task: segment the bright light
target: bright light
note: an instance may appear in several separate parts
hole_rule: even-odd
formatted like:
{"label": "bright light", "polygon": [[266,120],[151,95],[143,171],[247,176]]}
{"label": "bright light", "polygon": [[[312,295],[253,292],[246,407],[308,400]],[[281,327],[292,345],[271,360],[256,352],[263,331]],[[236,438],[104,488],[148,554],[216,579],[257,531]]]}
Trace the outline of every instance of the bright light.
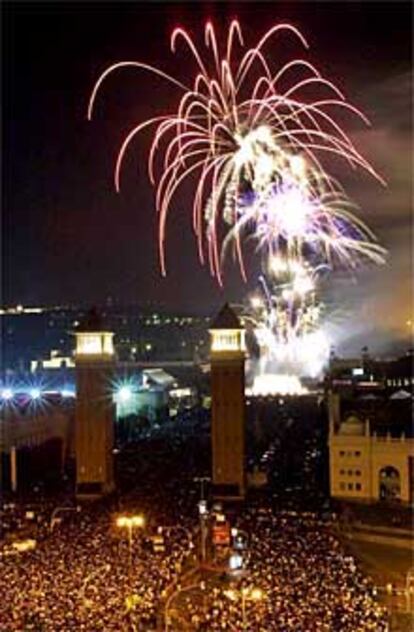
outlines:
{"label": "bright light", "polygon": [[250,598],[253,600],[261,600],[263,597],[263,592],[261,589],[257,588],[253,588],[250,593]]}
{"label": "bright light", "polygon": [[85,355],[114,355],[113,340],[113,333],[109,332],[98,332],[94,333],[90,332],[77,332],[76,335],[77,340],[76,349],[76,355],[80,356]]}
{"label": "bright light", "polygon": [[229,589],[224,591],[225,596],[232,600],[236,600],[237,599],[237,595],[236,591],[232,589]]}
{"label": "bright light", "polygon": [[246,389],[248,395],[259,396],[263,396],[276,394],[285,395],[300,395],[305,394],[309,391],[304,387],[303,387],[299,379],[296,375],[280,374],[263,374],[255,377],[253,385],[251,389]]}
{"label": "bright light", "polygon": [[254,309],[259,309],[263,306],[263,302],[261,298],[256,296],[253,296],[251,299],[251,304]]}
{"label": "bright light", "polygon": [[41,393],[40,389],[36,388],[32,388],[30,391],[30,396],[32,400],[36,400],[40,398],[41,394]]}
{"label": "bright light", "polygon": [[287,270],[287,264],[285,260],[280,257],[272,257],[270,260],[269,267],[272,272],[277,275]]}
{"label": "bright light", "polygon": [[299,187],[287,187],[271,194],[268,201],[264,203],[262,207],[259,211],[258,224],[263,223],[266,230],[270,230],[277,234],[283,233],[287,238],[297,235],[301,235],[306,232],[306,227],[309,215],[311,215],[313,210],[312,204]]}
{"label": "bright light", "polygon": [[121,516],[117,518],[116,522],[116,526],[121,528],[125,527],[129,528],[136,527],[142,527],[145,525],[145,521],[144,516],[140,515],[136,515],[132,516]]}
{"label": "bright light", "polygon": [[264,596],[263,591],[259,588],[244,587],[239,591],[233,589],[229,589],[224,591],[225,596],[232,600],[236,600],[239,592],[244,598],[252,600],[257,601],[261,600]]}
{"label": "bright light", "polygon": [[131,387],[127,386],[123,386],[121,387],[120,387],[117,394],[120,401],[124,403],[129,401],[131,399],[132,395],[132,391]]}
{"label": "bright light", "polygon": [[362,367],[352,368],[352,375],[355,376],[360,376],[364,375],[364,369]]}
{"label": "bright light", "polygon": [[207,514],[207,501],[203,500],[200,500],[198,504],[199,512],[200,515],[204,515]]}
{"label": "bright light", "polygon": [[6,388],[2,390],[1,394],[1,398],[5,400],[9,400],[13,398],[13,392],[10,388]]}
{"label": "bright light", "polygon": [[212,336],[212,343],[211,350],[214,352],[227,351],[231,352],[236,351],[245,351],[244,330],[238,329],[227,329],[229,330],[222,329],[218,330],[211,330],[210,332]]}
{"label": "bright light", "polygon": [[314,289],[314,285],[311,278],[308,276],[296,276],[293,287],[294,292],[301,295],[305,295],[306,294]]}
{"label": "bright light", "polygon": [[303,177],[305,175],[306,165],[305,161],[303,157],[299,155],[295,155],[290,157],[290,167],[292,171],[293,174],[299,177]]}
{"label": "bright light", "polygon": [[24,552],[35,549],[38,542],[34,539],[25,539],[27,540],[17,541],[13,542],[11,546],[16,550],[19,552]]}
{"label": "bright light", "polygon": [[237,570],[243,567],[243,559],[241,555],[237,554],[232,554],[229,559],[229,566],[232,571]]}
{"label": "bright light", "polygon": [[64,399],[65,398],[75,397],[75,392],[71,390],[67,389],[62,389],[61,391],[61,395]]}
{"label": "bright light", "polygon": [[271,129],[267,126],[261,126],[256,129],[249,131],[246,135],[242,136],[238,134],[234,135],[235,140],[239,146],[239,148],[234,155],[233,159],[237,169],[241,168],[247,164],[255,161],[255,164],[259,163],[259,170],[260,174],[258,179],[264,184],[269,180],[274,168],[273,158],[263,150],[263,145],[275,150],[275,144],[273,138]]}

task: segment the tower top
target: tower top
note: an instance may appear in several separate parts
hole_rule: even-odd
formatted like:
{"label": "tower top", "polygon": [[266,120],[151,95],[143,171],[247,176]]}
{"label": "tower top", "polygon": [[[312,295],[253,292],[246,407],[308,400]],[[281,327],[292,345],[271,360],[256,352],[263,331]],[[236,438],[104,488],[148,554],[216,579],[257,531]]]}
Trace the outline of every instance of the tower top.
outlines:
{"label": "tower top", "polygon": [[241,324],[239,319],[234,311],[227,302],[226,302],[221,309],[213,321],[210,327],[210,330],[242,330],[243,328]]}
{"label": "tower top", "polygon": [[87,314],[75,331],[76,343],[76,350],[75,352],[76,360],[99,361],[110,359],[114,357],[113,338],[114,334],[105,328],[102,318],[96,308],[91,308]]}
{"label": "tower top", "polygon": [[211,342],[211,349],[212,357],[222,357],[236,358],[244,357],[245,347],[245,331],[233,309],[226,303],[222,308],[210,326]]}
{"label": "tower top", "polygon": [[76,330],[78,332],[96,332],[105,331],[103,321],[101,314],[98,311],[96,307],[92,307],[87,313],[78,326]]}

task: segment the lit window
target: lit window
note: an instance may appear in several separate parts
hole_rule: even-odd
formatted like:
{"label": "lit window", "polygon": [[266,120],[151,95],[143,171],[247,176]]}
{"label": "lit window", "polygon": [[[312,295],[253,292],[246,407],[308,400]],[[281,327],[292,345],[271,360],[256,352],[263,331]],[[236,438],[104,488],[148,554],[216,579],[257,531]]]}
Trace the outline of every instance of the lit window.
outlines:
{"label": "lit window", "polygon": [[346,489],[346,487],[345,483],[341,482],[339,486],[342,491]]}
{"label": "lit window", "polygon": [[102,351],[101,335],[97,334],[82,334],[84,333],[78,335],[77,354],[100,354]]}
{"label": "lit window", "polygon": [[353,470],[348,470],[348,476],[352,476],[353,472]]}
{"label": "lit window", "polygon": [[97,355],[104,354],[113,355],[113,342],[112,340],[113,334],[105,332],[87,333],[79,332],[77,335],[77,342],[76,355]]}

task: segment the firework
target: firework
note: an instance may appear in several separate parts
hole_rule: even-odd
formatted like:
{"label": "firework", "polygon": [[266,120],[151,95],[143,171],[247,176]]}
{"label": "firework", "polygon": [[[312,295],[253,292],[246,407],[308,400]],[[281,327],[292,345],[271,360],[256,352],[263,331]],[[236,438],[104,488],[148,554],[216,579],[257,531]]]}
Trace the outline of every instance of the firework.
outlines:
{"label": "firework", "polygon": [[322,307],[317,296],[317,287],[318,279],[322,271],[321,267],[313,268],[308,264],[286,258],[276,257],[271,260],[267,276],[260,276],[259,292],[252,297],[245,318],[252,323],[262,362],[261,373],[267,372],[269,367],[274,365],[287,367],[291,373],[294,368],[300,372],[306,367],[305,373],[309,371],[309,365],[313,366],[312,373],[317,373],[315,366],[319,368],[324,363],[319,361],[326,356],[328,343],[320,329],[320,322]]}
{"label": "firework", "polygon": [[[197,240],[200,259],[204,263],[206,244],[211,272],[222,283],[220,255],[222,223],[231,227],[235,250],[243,277],[245,273],[241,244],[241,230],[253,214],[259,241],[274,245],[280,237],[301,231],[303,236],[309,228],[309,218],[293,213],[285,213],[283,222],[270,210],[295,201],[293,196],[302,195],[298,209],[303,209],[303,200],[313,207],[317,198],[322,218],[311,222],[312,243],[320,237],[324,249],[349,252],[356,249],[362,233],[363,251],[379,258],[379,250],[368,246],[371,236],[351,216],[347,218],[355,237],[340,228],[346,208],[338,221],[340,197],[323,165],[324,156],[336,156],[346,161],[350,167],[363,169],[382,182],[381,177],[357,150],[349,137],[335,119],[335,110],[343,110],[369,124],[363,113],[347,101],[341,91],[309,62],[298,57],[277,68],[269,56],[271,40],[280,35],[293,38],[303,50],[309,46],[298,29],[286,23],[271,28],[254,47],[244,51],[244,40],[239,22],[233,20],[221,51],[211,22],[205,26],[206,57],[201,53],[188,33],[180,27],[171,36],[171,48],[174,53],[181,39],[196,62],[193,82],[189,85],[148,64],[131,61],[119,62],[109,67],[97,80],[89,102],[88,117],[92,118],[97,94],[108,75],[122,68],[132,67],[153,73],[181,91],[174,112],[153,117],[136,125],[125,138],[118,155],[115,170],[115,187],[119,192],[121,171],[125,154],[135,138],[144,128],[153,127],[154,133],[148,159],[149,178],[155,187],[156,208],[159,214],[159,247],[162,274],[166,274],[165,247],[166,218],[174,197],[184,180],[197,178],[192,205],[193,225]],[[244,215],[240,214],[240,203],[250,192],[254,198],[253,208]],[[234,59],[236,45],[240,49],[239,62]],[[323,223],[323,228],[316,228],[318,221]],[[277,204],[270,203],[276,196]],[[331,212],[334,216],[323,219]]]}
{"label": "firework", "polygon": [[[261,295],[252,297],[252,307],[261,310],[265,309],[269,315],[268,322],[277,325],[288,313],[290,316],[288,322],[290,331],[300,332],[308,324],[312,324],[315,312],[315,301],[317,270],[312,270],[309,265],[305,265],[293,260],[278,258],[271,259],[268,276],[261,275],[260,280]],[[273,309],[281,315],[277,318],[274,317]],[[282,336],[287,339],[289,335]]]}
{"label": "firework", "polygon": [[263,192],[246,194],[238,205],[238,216],[224,241],[222,259],[230,244],[236,249],[238,244],[246,238],[254,238],[258,245],[258,249],[271,258],[280,253],[285,253],[294,258],[308,257],[333,266],[337,262],[350,268],[356,268],[361,261],[368,260],[377,264],[384,264],[386,251],[377,243],[374,235],[364,223],[356,217],[353,211],[357,208],[345,195],[342,190],[325,191],[319,195],[302,186],[297,185],[288,180],[277,183],[271,183]]}
{"label": "firework", "polygon": [[125,137],[117,157],[114,176],[116,190],[120,191],[120,177],[126,153],[142,129],[152,128],[153,136],[148,155],[148,173],[155,190],[155,206],[159,216],[159,250],[162,275],[166,273],[165,245],[167,216],[181,185],[187,181],[193,184],[192,219],[200,260],[204,264],[207,251],[210,270],[221,286],[223,262],[229,248],[238,261],[242,276],[247,279],[242,246],[248,240],[254,240],[262,261],[259,294],[254,297],[249,313],[264,363],[283,365],[289,373],[317,374],[328,354],[328,341],[321,326],[322,306],[318,299],[321,276],[339,265],[354,270],[364,259],[379,265],[385,261],[385,251],[376,241],[372,231],[356,216],[357,208],[349,199],[339,182],[326,167],[334,158],[344,161],[347,167],[364,170],[384,185],[382,178],[359,152],[338,121],[338,113],[350,114],[369,126],[366,116],[345,98],[342,92],[307,60],[297,57],[281,65],[275,64],[272,46],[280,36],[291,38],[303,50],[309,46],[299,30],[289,24],[279,24],[268,30],[254,47],[246,49],[240,24],[232,21],[225,40],[218,41],[211,22],[205,26],[205,51],[201,53],[192,37],[182,28],[175,29],[171,38],[171,49],[174,54],[180,42],[184,44],[194,62],[194,75],[185,82],[145,63],[131,61],[117,62],[104,71],[93,88],[88,109],[88,119],[92,118],[97,95],[108,76],[119,69],[133,68],[152,73],[180,91],[173,111],[139,122]]}

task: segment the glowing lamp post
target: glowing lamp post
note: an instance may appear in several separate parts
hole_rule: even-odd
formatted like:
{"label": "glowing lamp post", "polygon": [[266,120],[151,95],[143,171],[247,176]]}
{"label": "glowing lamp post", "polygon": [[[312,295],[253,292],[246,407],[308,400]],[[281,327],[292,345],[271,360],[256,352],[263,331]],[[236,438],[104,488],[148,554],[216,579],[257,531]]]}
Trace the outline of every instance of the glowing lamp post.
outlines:
{"label": "glowing lamp post", "polygon": [[131,571],[132,565],[132,557],[133,535],[133,528],[143,528],[145,524],[145,518],[141,515],[134,515],[132,516],[119,516],[116,521],[116,526],[119,528],[126,528],[128,531],[129,557],[129,571]]}
{"label": "glowing lamp post", "polygon": [[238,599],[240,595],[241,600],[242,614],[242,624],[243,630],[247,630],[247,622],[246,607],[247,601],[257,602],[261,601],[264,597],[264,592],[260,588],[254,587],[242,587],[240,590],[232,589],[225,591],[224,594],[230,599],[234,601]]}

